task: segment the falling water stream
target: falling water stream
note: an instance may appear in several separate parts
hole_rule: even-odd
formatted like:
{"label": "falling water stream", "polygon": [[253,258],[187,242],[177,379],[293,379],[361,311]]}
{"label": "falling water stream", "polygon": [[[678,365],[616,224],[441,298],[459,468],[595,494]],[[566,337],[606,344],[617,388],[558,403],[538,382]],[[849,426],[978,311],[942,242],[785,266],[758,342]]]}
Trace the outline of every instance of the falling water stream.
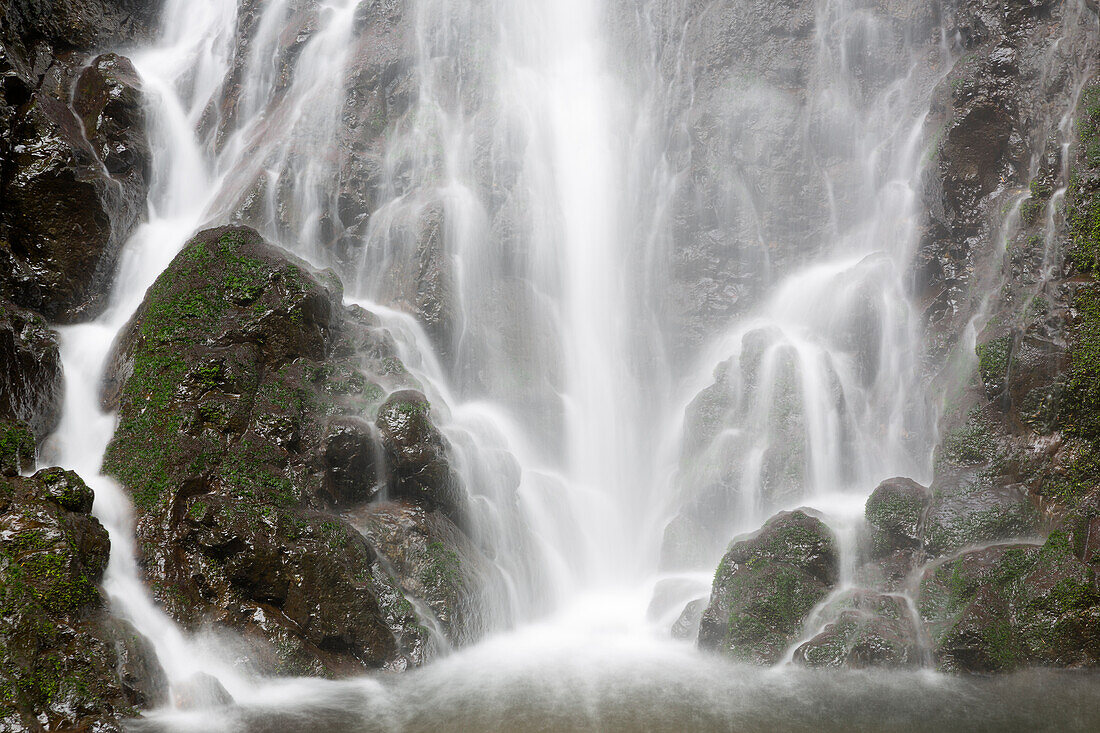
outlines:
{"label": "falling water stream", "polygon": [[[126,246],[108,311],[94,323],[61,329],[67,388],[63,421],[43,459],[79,471],[96,491],[95,513],[110,530],[113,550],[104,585],[115,610],[150,638],[172,682],[202,670],[218,678],[237,702],[226,709],[156,711],[141,725],[163,730],[737,730],[1031,730],[1048,726],[1055,715],[1069,729],[1084,729],[1100,715],[1100,689],[1082,677],[1036,673],[990,681],[950,679],[927,672],[817,675],[787,667],[752,670],[702,655],[667,632],[686,602],[707,595],[713,570],[732,536],[754,529],[778,509],[809,505],[823,513],[848,547],[865,499],[878,480],[897,475],[930,480],[937,408],[923,375],[920,318],[907,292],[906,271],[917,236],[919,177],[928,152],[923,125],[934,87],[953,63],[951,39],[929,42],[932,15],[913,11],[899,28],[863,1],[816,0],[805,98],[791,114],[791,92],[749,75],[729,94],[727,196],[711,208],[716,224],[753,242],[768,261],[740,311],[695,349],[676,349],[669,312],[675,204],[688,176],[684,126],[694,98],[691,3],[576,0],[419,0],[403,4],[360,0],[247,2],[249,42],[238,48],[235,0],[168,0],[158,42],[129,52],[148,92],[154,177],[149,218]],[[493,559],[497,575],[484,596],[487,638],[414,672],[342,682],[253,678],[222,657],[218,639],[187,636],[153,605],[135,568],[129,499],[98,470],[116,419],[98,407],[98,383],[110,344],[154,281],[195,230],[241,218],[296,255],[340,272],[351,300],[379,314],[435,408],[473,501],[472,533]],[[363,23],[403,13],[415,71],[406,109],[380,121],[382,144],[343,140],[351,102],[342,82],[365,47]],[[451,276],[449,329],[433,330],[410,315],[402,278],[413,277],[424,226],[434,226]],[[369,220],[344,220],[339,145],[375,162],[376,199]],[[771,199],[749,183],[779,153],[793,156],[816,183],[769,181]],[[818,213],[815,232],[796,248],[772,240],[792,214],[792,203]],[[717,418],[701,429],[689,416],[701,393],[718,405]],[[225,82],[240,81],[229,103]],[[768,123],[786,118],[784,135]]]}

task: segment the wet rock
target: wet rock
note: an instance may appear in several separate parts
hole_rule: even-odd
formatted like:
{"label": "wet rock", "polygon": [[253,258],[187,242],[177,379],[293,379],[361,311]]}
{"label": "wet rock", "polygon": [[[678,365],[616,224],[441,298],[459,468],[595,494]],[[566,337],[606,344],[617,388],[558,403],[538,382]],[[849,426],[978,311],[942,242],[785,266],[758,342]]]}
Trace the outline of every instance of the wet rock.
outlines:
{"label": "wet rock", "polygon": [[893,478],[882,482],[872,493],[866,504],[865,517],[871,529],[871,540],[874,553],[880,557],[900,550],[916,548],[921,546],[923,517],[932,500],[932,492],[914,481],[904,478]]}
{"label": "wet rock", "polygon": [[698,637],[703,615],[708,605],[708,599],[697,599],[688,603],[672,626],[671,633],[672,637],[678,639],[693,639]]}
{"label": "wet rock", "polygon": [[147,641],[125,622],[111,618],[99,586],[111,548],[106,531],[89,513],[93,494],[75,473],[52,467],[27,478],[0,478],[0,635],[0,726],[7,730],[87,730],[122,731],[121,721],[141,709],[164,703],[168,683]]}
{"label": "wet rock", "polygon": [[0,424],[0,475],[7,476],[15,476],[34,467],[37,453],[37,444],[34,435],[26,425],[17,421],[3,420]]}
{"label": "wet rock", "polygon": [[63,387],[63,377],[57,336],[39,315],[6,302],[0,301],[0,419],[24,423],[37,438],[42,439],[55,428],[60,416]]}
{"label": "wet rock", "polygon": [[397,581],[406,594],[423,600],[431,610],[452,644],[465,645],[481,637],[486,630],[484,609],[487,599],[482,595],[489,582],[488,559],[444,514],[407,501],[371,504],[350,516],[354,525],[361,529],[372,545],[386,560]]}
{"label": "wet rock", "polygon": [[391,494],[432,473],[451,476],[441,437],[424,412],[404,423],[403,464],[384,474],[374,462],[371,427],[359,417],[373,414],[387,391],[415,385],[396,357],[391,337],[363,309],[343,307],[340,284],[331,273],[314,273],[246,228],[222,228],[197,234],[158,279],[116,345],[103,389],[104,404],[119,409],[119,426],[106,454],[105,470],[119,479],[134,499],[142,566],[158,601],[188,629],[213,620],[255,641],[254,660],[262,669],[289,674],[350,674],[369,668],[407,665],[422,640],[414,609],[400,595],[367,540],[335,512],[369,500],[376,484],[372,466]]}
{"label": "wet rock", "polygon": [[222,706],[231,704],[235,701],[218,679],[211,675],[199,672],[174,687],[174,700],[176,707],[185,710],[202,709]]}
{"label": "wet rock", "polygon": [[1100,591],[1095,570],[1071,553],[1064,534],[1054,533],[1043,546],[1008,544],[965,553],[928,569],[921,581],[918,606],[932,642],[937,665],[944,670],[974,672],[1005,672],[1028,666],[1093,667],[1100,663]]}
{"label": "wet rock", "polygon": [[381,488],[382,460],[380,449],[369,424],[357,417],[331,420],[323,444],[323,451],[325,466],[325,483],[333,506],[353,506],[361,504],[373,498]]}
{"label": "wet rock", "polygon": [[124,58],[111,54],[97,58],[80,76],[71,100],[68,95],[69,84],[62,73],[56,88],[42,86],[32,93],[11,121],[10,147],[4,156],[3,205],[0,218],[0,261],[4,266],[0,294],[19,305],[39,311],[52,321],[71,322],[93,318],[106,305],[103,297],[113,275],[120,247],[145,213],[149,152],[144,130],[140,86],[132,66]]}
{"label": "wet rock", "polygon": [[393,496],[407,498],[440,510],[453,520],[459,520],[462,500],[457,480],[446,459],[446,441],[430,419],[430,404],[421,392],[414,390],[403,390],[391,394],[378,411],[377,425],[385,454],[387,467],[394,477],[391,492]]}
{"label": "wet rock", "polygon": [[800,646],[794,653],[795,662],[809,667],[848,668],[886,667],[897,668],[918,666],[921,662],[918,636],[904,598],[865,591],[853,591],[830,603],[823,613],[825,619],[830,619],[819,634]]}
{"label": "wet rock", "polygon": [[33,0],[11,0],[5,9],[5,16],[0,22],[0,37],[7,39],[18,39],[28,46],[38,40],[44,41],[59,49],[89,51],[102,47],[148,39],[156,25],[162,3],[158,0],[50,0],[44,3]]}
{"label": "wet rock", "polygon": [[966,471],[955,473],[942,472],[932,487],[933,496],[925,518],[924,533],[924,548],[934,556],[949,553],[973,544],[1034,536],[1038,531],[1040,518],[1024,488],[1017,484],[1004,484],[990,476],[988,471]]}
{"label": "wet rock", "polygon": [[837,580],[839,559],[836,538],[823,522],[801,510],[776,514],[757,534],[733,543],[717,570],[709,604],[701,620],[698,640],[699,648],[718,651],[733,658],[758,664],[773,664],[779,660],[787,646],[797,638],[807,614],[824,599]]}
{"label": "wet rock", "polygon": [[78,78],[73,97],[73,109],[81,119],[86,137],[96,150],[96,154],[112,178],[120,183],[135,200],[126,203],[133,208],[139,208],[147,192],[151,154],[145,132],[146,124],[140,78],[129,59],[112,53],[96,57]]}
{"label": "wet rock", "polygon": [[[955,65],[935,90],[926,124],[932,155],[923,178],[923,207],[929,214],[916,257],[917,287],[933,330],[933,350],[942,355],[957,342],[970,317],[1003,274],[1008,276],[1005,294],[1012,298],[1017,291],[1029,299],[1035,294],[1033,285],[1044,260],[1041,244],[1033,255],[1027,253],[1042,211],[1051,195],[1050,183],[1062,174],[1057,131],[1065,110],[1060,105],[1072,91],[1073,79],[1087,70],[1081,60],[1091,55],[1089,35],[1079,31],[1076,8],[1048,1],[1008,5],[982,0],[950,9],[942,16],[946,37],[955,37],[958,48]],[[1020,232],[1009,231],[1015,256],[1004,270],[996,239],[1004,235],[1003,222],[1019,203]],[[1015,321],[1016,304],[1006,303],[1004,324]],[[1064,34],[1065,41],[1052,48],[1049,37]]]}

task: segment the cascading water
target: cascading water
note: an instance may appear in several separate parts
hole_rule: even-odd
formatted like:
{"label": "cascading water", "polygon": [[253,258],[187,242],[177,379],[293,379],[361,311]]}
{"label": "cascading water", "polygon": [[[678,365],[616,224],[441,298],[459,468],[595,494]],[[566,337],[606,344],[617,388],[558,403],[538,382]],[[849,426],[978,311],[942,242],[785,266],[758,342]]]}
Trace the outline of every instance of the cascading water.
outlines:
{"label": "cascading water", "polygon": [[[895,474],[930,479],[937,409],[924,378],[920,324],[905,275],[917,237],[919,180],[925,157],[924,121],[934,86],[952,62],[949,40],[935,38],[940,8],[885,14],[854,0],[817,0],[805,38],[805,98],[746,66],[728,97],[719,131],[728,147],[715,171],[721,196],[694,196],[693,160],[706,157],[685,129],[699,95],[693,71],[712,62],[692,55],[689,40],[709,33],[691,3],[598,3],[585,0],[419,0],[413,4],[276,0],[235,8],[232,0],[168,1],[164,39],[132,56],[151,96],[155,166],[150,219],[127,246],[109,310],[97,323],[65,329],[62,344],[68,385],[64,420],[44,457],[88,476],[115,547],[105,586],[117,610],[150,637],[174,682],[200,670],[217,676],[239,703],[233,711],[161,712],[151,720],[171,729],[235,729],[326,720],[340,730],[427,730],[450,726],[477,730],[574,729],[730,729],[735,718],[752,728],[817,705],[864,710],[880,695],[916,720],[932,711],[945,725],[980,692],[963,684],[946,694],[935,679],[900,674],[886,681],[859,677],[846,692],[800,673],[771,674],[763,690],[738,668],[701,657],[666,633],[686,602],[706,594],[714,567],[732,536],[757,527],[777,509],[809,505],[825,513],[847,538],[874,484]],[[96,404],[100,372],[112,340],[152,282],[196,228],[228,220],[242,220],[316,265],[336,267],[352,300],[379,314],[440,417],[473,504],[472,533],[495,567],[483,594],[486,640],[403,678],[335,683],[250,679],[202,639],[185,638],[145,595],[134,563],[128,501],[116,485],[96,474],[114,422]],[[678,237],[718,237],[733,231],[750,245],[729,257],[757,276],[737,297],[737,310],[690,347],[677,347],[674,286]],[[371,44],[411,44],[414,82],[401,82],[398,66],[372,67]],[[371,28],[404,13],[409,38],[378,37]],[[794,162],[798,177],[777,176],[768,155]],[[365,96],[348,80],[374,74]],[[1021,708],[1013,724],[1044,719]],[[1019,683],[1006,681],[998,694],[1019,695]],[[471,694],[486,703],[473,711],[461,701]],[[685,235],[684,217],[706,222]]]}

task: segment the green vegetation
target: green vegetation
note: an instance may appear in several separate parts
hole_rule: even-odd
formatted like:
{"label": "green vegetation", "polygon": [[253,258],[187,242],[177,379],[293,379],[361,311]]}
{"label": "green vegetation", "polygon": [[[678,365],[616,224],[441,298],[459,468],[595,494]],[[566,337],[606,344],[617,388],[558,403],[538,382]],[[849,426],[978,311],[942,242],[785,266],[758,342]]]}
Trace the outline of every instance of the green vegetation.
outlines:
{"label": "green vegetation", "polygon": [[27,426],[20,422],[8,421],[0,421],[0,475],[13,475],[34,465],[36,450],[36,440]]}
{"label": "green vegetation", "polygon": [[979,371],[982,381],[990,395],[998,394],[1003,391],[1008,370],[1012,346],[1012,337],[1007,335],[986,342],[975,346],[979,364]]}

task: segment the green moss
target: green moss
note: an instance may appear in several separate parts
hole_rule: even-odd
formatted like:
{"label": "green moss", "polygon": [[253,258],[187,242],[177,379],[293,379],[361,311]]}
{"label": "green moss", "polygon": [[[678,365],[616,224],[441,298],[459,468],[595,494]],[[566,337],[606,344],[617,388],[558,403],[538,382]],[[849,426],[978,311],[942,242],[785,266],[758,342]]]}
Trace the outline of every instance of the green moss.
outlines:
{"label": "green moss", "polygon": [[[1100,194],[1089,181],[1095,177],[1083,176],[1076,170],[1071,178],[1066,200],[1066,212],[1072,235],[1072,244],[1068,255],[1069,259],[1080,272],[1095,274],[1100,270]],[[1085,90],[1078,113],[1079,160],[1086,166],[1094,170],[1100,167],[1100,86],[1093,86]]]}
{"label": "green moss", "polygon": [[1003,391],[1008,369],[1012,345],[1012,340],[1010,336],[1003,336],[975,346],[978,359],[980,376],[988,392],[994,394]]}
{"label": "green moss", "polygon": [[938,461],[956,465],[969,466],[986,464],[993,461],[998,450],[991,426],[986,418],[977,410],[972,410],[969,415],[965,424],[945,436],[942,442],[941,454],[936,457]]}
{"label": "green moss", "polygon": [[457,554],[445,546],[442,542],[437,541],[427,544],[426,551],[429,559],[420,574],[420,580],[426,587],[435,588],[452,587],[461,583],[461,562]]}
{"label": "green moss", "polygon": [[24,423],[12,421],[0,421],[0,474],[14,474],[34,466],[36,451],[36,442],[33,434]]}
{"label": "green moss", "polygon": [[69,567],[69,560],[61,554],[50,552],[39,552],[21,559],[20,564],[28,584],[33,588],[36,598],[49,609],[60,612],[71,611],[95,600],[97,596],[96,584],[84,573],[73,574]]}

